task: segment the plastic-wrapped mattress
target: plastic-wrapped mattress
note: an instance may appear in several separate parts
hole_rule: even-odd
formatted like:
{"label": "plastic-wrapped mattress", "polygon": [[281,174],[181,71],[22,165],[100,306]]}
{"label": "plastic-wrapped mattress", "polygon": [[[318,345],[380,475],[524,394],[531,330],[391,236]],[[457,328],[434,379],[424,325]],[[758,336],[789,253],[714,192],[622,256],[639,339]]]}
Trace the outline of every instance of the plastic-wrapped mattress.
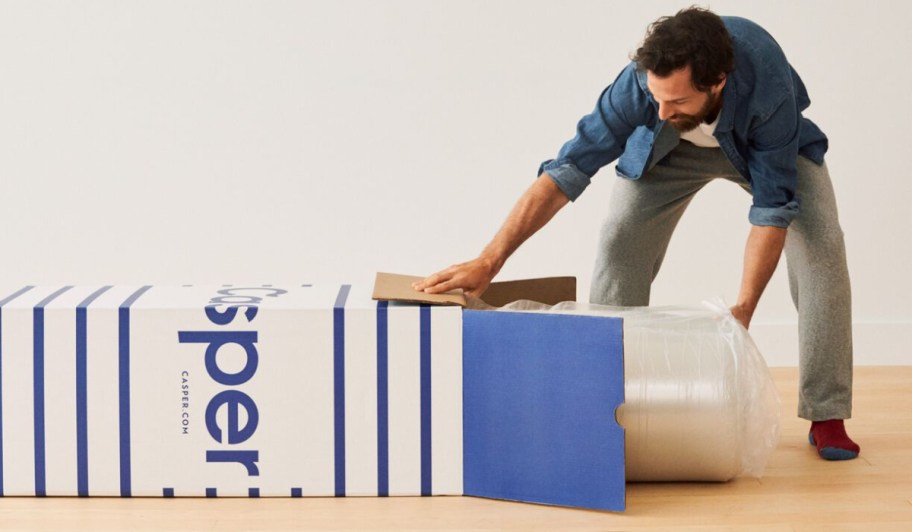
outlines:
{"label": "plastic-wrapped mattress", "polygon": [[521,300],[501,309],[513,311],[540,311],[618,316],[624,319],[625,375],[626,401],[616,415],[626,434],[626,473],[628,481],[725,481],[740,475],[760,477],[779,438],[779,401],[771,376],[764,360],[747,332],[721,302],[697,307],[650,307],[622,308],[563,302],[552,307]]}

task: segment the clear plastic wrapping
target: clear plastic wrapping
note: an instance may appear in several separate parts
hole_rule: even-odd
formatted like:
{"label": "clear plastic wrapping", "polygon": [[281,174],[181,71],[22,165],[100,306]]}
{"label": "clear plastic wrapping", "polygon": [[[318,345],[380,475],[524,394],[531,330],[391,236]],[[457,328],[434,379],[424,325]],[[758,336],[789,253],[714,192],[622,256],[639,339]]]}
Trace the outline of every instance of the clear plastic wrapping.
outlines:
{"label": "clear plastic wrapping", "polygon": [[760,477],[779,438],[779,400],[768,367],[749,335],[722,302],[706,303],[701,307],[651,307],[619,308],[569,302],[551,306],[520,300],[501,309],[509,311],[543,311],[559,313],[614,316],[624,318],[625,376],[626,403],[617,412],[618,421],[625,428],[627,479],[631,481],[724,481],[739,476]]}

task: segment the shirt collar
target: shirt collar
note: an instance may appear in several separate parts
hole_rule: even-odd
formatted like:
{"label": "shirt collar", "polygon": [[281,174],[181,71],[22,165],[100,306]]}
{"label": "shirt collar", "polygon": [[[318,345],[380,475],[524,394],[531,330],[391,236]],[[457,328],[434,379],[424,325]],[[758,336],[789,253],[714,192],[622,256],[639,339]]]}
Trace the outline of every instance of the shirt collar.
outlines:
{"label": "shirt collar", "polygon": [[732,131],[733,127],[735,111],[738,96],[733,77],[730,73],[728,79],[723,89],[722,93],[723,103],[722,107],[716,128],[716,132],[728,132]]}

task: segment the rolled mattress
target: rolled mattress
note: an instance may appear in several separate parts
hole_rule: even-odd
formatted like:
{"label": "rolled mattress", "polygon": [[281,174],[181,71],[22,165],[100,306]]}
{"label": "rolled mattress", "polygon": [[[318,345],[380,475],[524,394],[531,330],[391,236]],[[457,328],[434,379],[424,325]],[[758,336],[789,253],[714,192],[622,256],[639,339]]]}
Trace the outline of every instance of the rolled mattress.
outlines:
{"label": "rolled mattress", "polygon": [[562,303],[551,307],[529,302],[518,302],[507,306],[502,310],[523,311],[547,310],[551,312],[618,316],[624,319],[625,403],[617,411],[617,419],[625,430],[626,454],[626,477],[628,481],[724,481],[739,476],[760,477],[779,438],[779,401],[768,367],[748,333],[722,303],[706,304],[702,307],[658,307],[624,308],[571,303]]}

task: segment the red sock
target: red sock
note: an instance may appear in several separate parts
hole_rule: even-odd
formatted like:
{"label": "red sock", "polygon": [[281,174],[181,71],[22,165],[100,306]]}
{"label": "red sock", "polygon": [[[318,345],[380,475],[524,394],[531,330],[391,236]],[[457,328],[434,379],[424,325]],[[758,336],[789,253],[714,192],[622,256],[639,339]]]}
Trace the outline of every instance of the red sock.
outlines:
{"label": "red sock", "polygon": [[811,426],[809,437],[810,443],[816,446],[819,455],[826,460],[845,460],[857,458],[861,448],[846,434],[843,420],[834,419],[825,421],[814,421]]}

